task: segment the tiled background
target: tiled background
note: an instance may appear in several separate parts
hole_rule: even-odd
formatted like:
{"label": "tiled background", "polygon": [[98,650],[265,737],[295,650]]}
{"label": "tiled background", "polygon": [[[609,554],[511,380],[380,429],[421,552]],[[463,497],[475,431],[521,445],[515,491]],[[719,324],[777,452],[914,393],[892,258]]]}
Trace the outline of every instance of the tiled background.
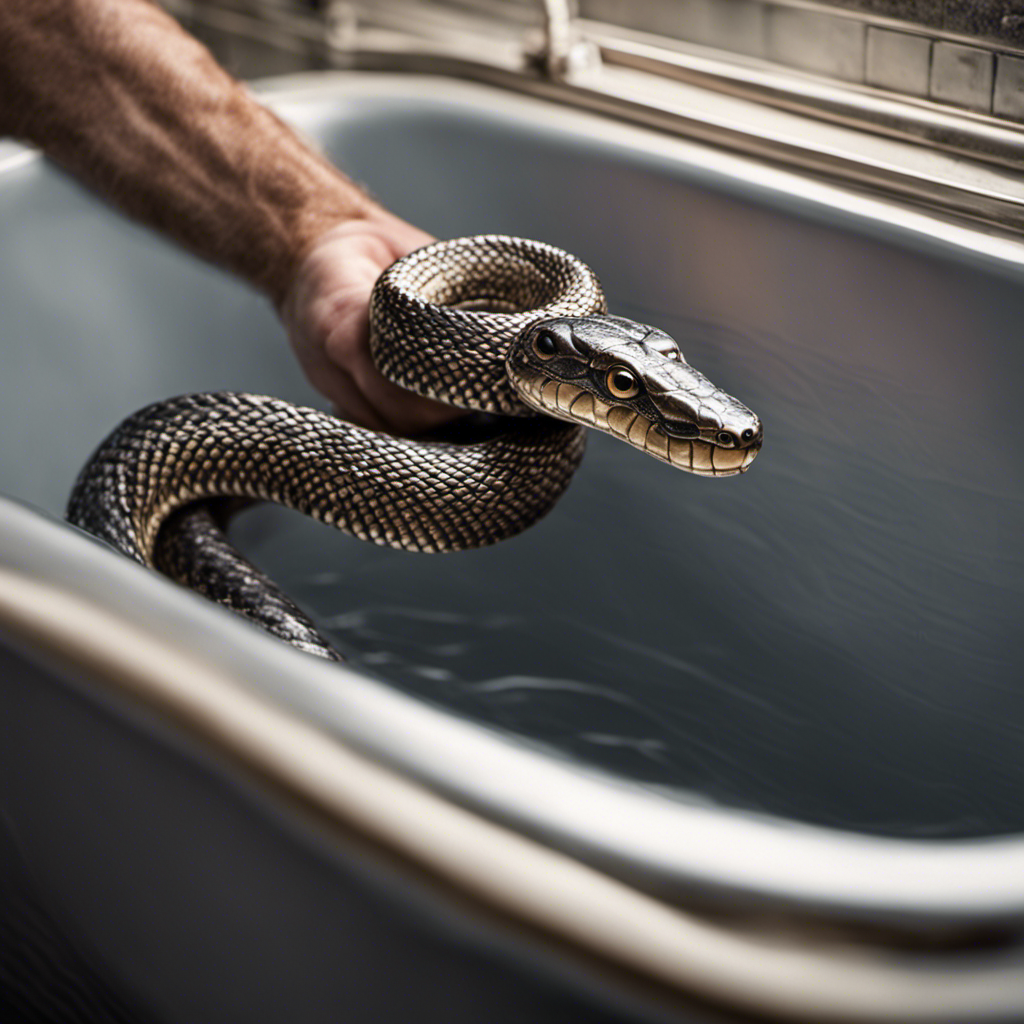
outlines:
{"label": "tiled background", "polygon": [[[855,83],[1013,121],[1024,121],[1024,0],[577,0],[583,17],[705,46],[845,82]],[[308,68],[324,58],[314,47],[273,54],[274,48],[247,41],[231,41],[231,33],[202,28],[199,20],[193,27],[212,36],[208,41],[235,54],[218,53],[240,72],[251,76],[289,70],[301,59]],[[339,0],[192,0],[193,8],[233,9],[285,18],[296,14],[313,21],[324,19]],[[420,0],[424,5],[468,9],[475,13],[525,23],[539,23],[541,0]]]}
{"label": "tiled background", "polygon": [[831,3],[789,0],[579,0],[585,16],[776,62],[794,68],[1012,119],[1024,120],[1024,2],[960,0],[835,0]]}

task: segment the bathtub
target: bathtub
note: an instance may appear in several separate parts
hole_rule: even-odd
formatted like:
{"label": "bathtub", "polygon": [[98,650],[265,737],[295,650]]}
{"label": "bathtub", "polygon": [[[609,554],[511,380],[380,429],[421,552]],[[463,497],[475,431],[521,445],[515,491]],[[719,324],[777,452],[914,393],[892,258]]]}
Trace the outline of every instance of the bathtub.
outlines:
{"label": "bathtub", "polygon": [[[436,77],[351,73],[263,82],[264,97],[391,209],[439,236],[507,231],[575,251],[602,277],[612,310],[669,330],[691,362],[762,415],[767,440],[749,474],[720,482],[691,478],[598,435],[562,504],[531,532],[497,548],[438,559],[376,549],[269,506],[245,513],[232,528],[237,544],[296,597],[349,659],[346,669],[319,664],[111,553],[58,521],[76,472],[112,425],[145,403],[189,390],[248,390],[317,405],[260,296],[115,214],[28,150],[0,148],[0,440],[0,626],[4,632],[2,849],[53,932],[111,988],[162,1020],[330,1020],[355,1000],[367,1019],[410,1019],[428,999],[438,1020],[727,1020],[679,991],[750,1010],[814,1018],[983,1020],[1023,1010],[1015,932],[1024,916],[1024,771],[1018,627],[1022,605],[1019,324],[1024,322],[1024,245],[1010,237],[655,132],[498,89]],[[872,950],[873,967],[822,940],[821,923]],[[765,920],[782,921],[799,937],[768,949],[756,938]],[[887,956],[893,934],[916,952]],[[630,903],[617,938],[615,900]]]}

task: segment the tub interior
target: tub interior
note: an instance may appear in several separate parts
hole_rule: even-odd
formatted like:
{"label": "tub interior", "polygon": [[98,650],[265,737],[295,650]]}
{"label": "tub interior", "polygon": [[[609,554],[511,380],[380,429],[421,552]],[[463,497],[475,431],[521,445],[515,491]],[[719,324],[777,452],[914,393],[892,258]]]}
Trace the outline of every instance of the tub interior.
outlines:
{"label": "tub interior", "polygon": [[[233,526],[235,541],[302,603],[356,666],[436,705],[684,799],[871,834],[944,838],[1016,833],[1024,827],[1024,761],[1019,755],[1024,706],[1018,625],[1022,606],[1021,467],[1024,277],[1010,252],[1000,260],[905,228],[728,173],[694,147],[628,145],[583,114],[546,115],[543,103],[441,82],[382,83],[370,76],[328,98],[281,95],[278,107],[392,209],[439,236],[500,231],[539,238],[578,253],[600,274],[613,310],[673,333],[691,362],[761,415],[767,439],[749,473],[711,481],[675,471],[607,437],[592,434],[583,467],[557,509],[534,529],[494,549],[437,557],[395,552],[358,542],[283,510],[260,506]],[[119,217],[51,167],[14,154],[0,177],[0,491],[59,514],[80,464],[120,418],[152,400],[193,390],[250,390],[321,405],[297,370],[269,305],[245,287]]]}

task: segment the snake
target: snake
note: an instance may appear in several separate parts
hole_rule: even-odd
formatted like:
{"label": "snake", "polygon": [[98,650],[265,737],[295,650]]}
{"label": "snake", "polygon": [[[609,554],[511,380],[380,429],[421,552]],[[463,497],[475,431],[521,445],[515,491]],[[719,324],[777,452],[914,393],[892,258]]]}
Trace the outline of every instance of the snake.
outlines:
{"label": "snake", "polygon": [[671,336],[657,328],[610,314],[600,282],[586,262],[548,243],[492,234],[433,242],[396,261],[377,278],[369,303],[371,356],[383,375],[408,390],[476,414],[478,423],[468,438],[400,437],[363,428],[328,413],[269,396],[228,392],[193,393],[148,405],[118,425],[84,466],[70,495],[66,519],[125,555],[229,607],[300,650],[332,660],[343,659],[300,608],[232,545],[225,530],[231,513],[254,501],[274,501],[372,543],[410,551],[440,553],[483,547],[515,536],[547,514],[565,491],[582,458],[586,428],[606,432],[676,468],[708,478],[744,473],[762,446],[763,428],[757,415],[690,365]]}

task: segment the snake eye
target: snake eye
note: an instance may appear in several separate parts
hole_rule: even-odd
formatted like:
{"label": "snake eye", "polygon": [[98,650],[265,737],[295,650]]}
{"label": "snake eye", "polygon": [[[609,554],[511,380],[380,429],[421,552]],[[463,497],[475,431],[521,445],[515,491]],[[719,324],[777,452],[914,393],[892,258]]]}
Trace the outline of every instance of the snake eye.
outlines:
{"label": "snake eye", "polygon": [[547,359],[553,357],[557,351],[557,343],[554,335],[547,331],[543,331],[538,333],[534,340],[533,345],[536,354],[542,358]]}
{"label": "snake eye", "polygon": [[720,431],[717,436],[718,444],[725,446],[732,446],[735,442],[735,438],[729,431]]}
{"label": "snake eye", "polygon": [[743,432],[741,436],[743,441],[750,441],[754,435],[754,431],[750,428],[746,428]]}
{"label": "snake eye", "polygon": [[616,366],[609,370],[606,379],[607,388],[613,397],[624,399],[634,397],[639,393],[640,389],[639,383],[632,371],[622,366]]}

